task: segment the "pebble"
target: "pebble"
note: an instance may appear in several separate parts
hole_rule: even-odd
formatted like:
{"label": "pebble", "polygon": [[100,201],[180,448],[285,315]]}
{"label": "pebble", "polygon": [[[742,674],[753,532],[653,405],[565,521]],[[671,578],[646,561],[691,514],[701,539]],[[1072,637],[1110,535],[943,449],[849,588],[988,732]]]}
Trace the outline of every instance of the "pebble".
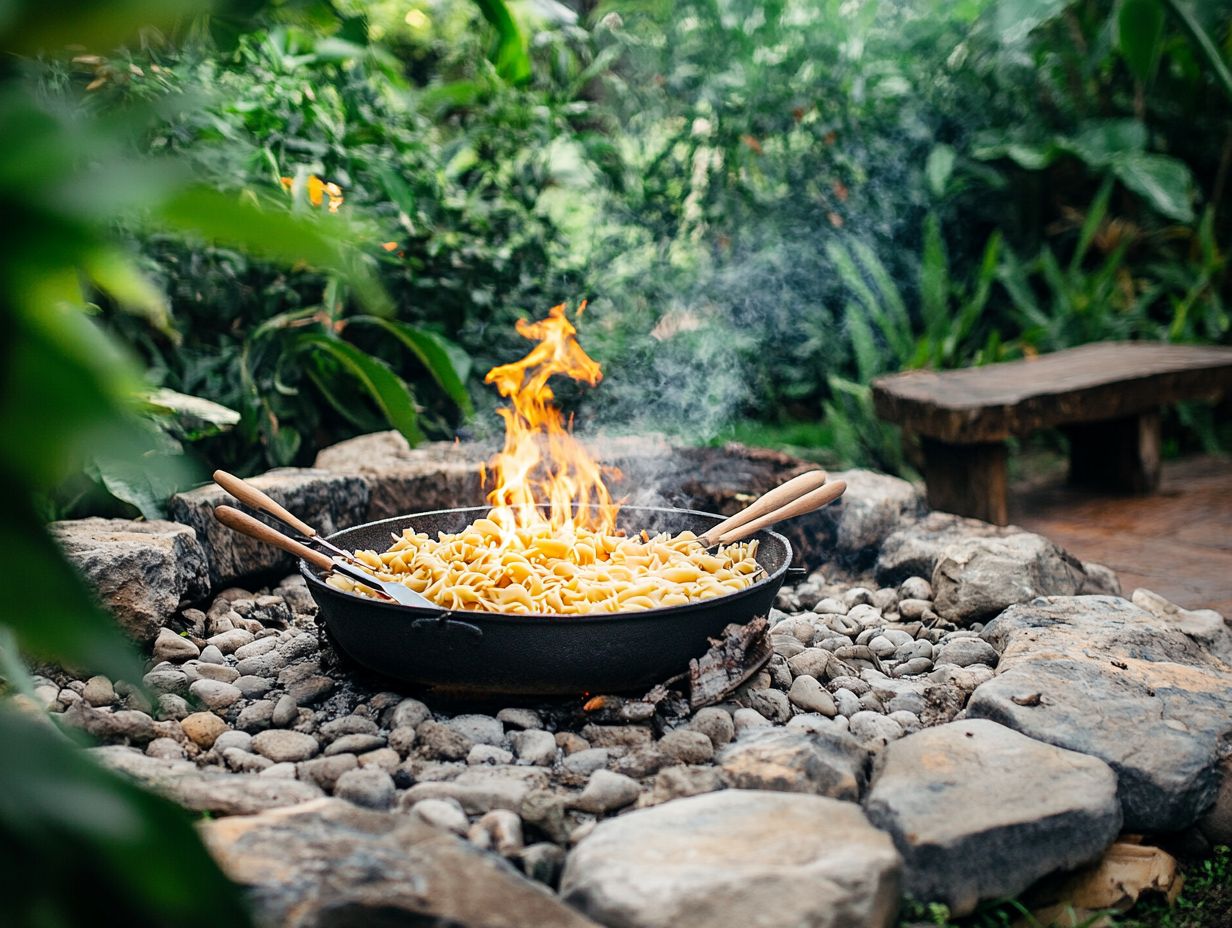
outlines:
{"label": "pebble", "polygon": [[851,690],[844,688],[839,688],[833,694],[836,710],[839,715],[849,718],[861,710],[859,699]]}
{"label": "pebble", "polygon": [[524,848],[519,855],[523,871],[528,878],[553,888],[558,885],[566,857],[565,849],[551,842],[539,842]]}
{"label": "pebble", "polygon": [[933,592],[930,582],[922,577],[914,576],[906,579],[899,585],[898,592],[900,599],[900,612],[903,599],[911,599],[931,601],[933,597]]}
{"label": "pebble", "polygon": [[265,678],[272,678],[285,666],[286,660],[279,651],[271,651],[260,655],[245,658],[239,661],[235,668],[243,675]]}
{"label": "pebble", "polygon": [[898,647],[888,638],[883,634],[872,636],[867,643],[871,651],[880,658],[888,658],[894,654]]}
{"label": "pebble", "polygon": [[974,664],[983,664],[993,668],[998,660],[998,654],[992,646],[981,639],[972,637],[958,637],[943,643],[935,654],[935,662],[954,664],[960,667],[967,667]]}
{"label": "pebble", "polygon": [[847,619],[857,621],[861,628],[871,628],[881,625],[884,621],[881,611],[871,605],[855,605],[847,612]]}
{"label": "pebble", "polygon": [[254,699],[262,697],[272,689],[272,682],[267,678],[251,675],[240,675],[232,682],[239,689],[245,698]]}
{"label": "pebble", "polygon": [[604,768],[608,763],[610,754],[607,748],[589,748],[580,750],[566,756],[561,764],[565,769],[575,774],[588,775],[599,769]]}
{"label": "pebble", "polygon": [[755,710],[762,716],[774,722],[784,723],[792,717],[791,705],[786,694],[776,689],[763,689],[750,692],[748,696],[750,707]]}
{"label": "pebble", "polygon": [[828,614],[839,615],[845,615],[848,609],[847,603],[831,597],[826,597],[819,600],[813,607],[813,612],[820,615]]}
{"label": "pebble", "polygon": [[887,710],[879,694],[871,690],[858,697],[859,705],[862,710],[883,713]]}
{"label": "pebble", "polygon": [[590,742],[581,736],[574,732],[565,731],[555,733],[555,739],[558,747],[567,755],[590,748]]}
{"label": "pebble", "polygon": [[902,726],[896,721],[878,713],[869,711],[862,711],[852,714],[849,720],[851,734],[864,743],[887,742],[894,740],[903,736],[904,732]]}
{"label": "pebble", "polygon": [[466,714],[454,717],[445,723],[449,728],[474,742],[503,746],[506,739],[504,725],[492,716],[476,714]]}
{"label": "pebble", "polygon": [[898,677],[913,676],[930,672],[933,668],[933,661],[928,658],[922,657],[915,657],[898,664],[892,671],[893,676]]}
{"label": "pebble", "polygon": [[86,682],[85,686],[80,695],[88,703],[92,706],[99,707],[113,705],[117,700],[117,695],[110,679],[105,676],[97,675],[89,678]]}
{"label": "pebble", "polygon": [[381,748],[361,754],[357,759],[360,767],[374,766],[392,775],[397,769],[401,761],[400,757],[397,752],[389,748]]}
{"label": "pebble", "polygon": [[287,693],[300,706],[314,705],[332,694],[336,687],[336,682],[330,677],[319,674],[313,674],[297,681],[288,686]]}
{"label": "pebble", "polygon": [[401,701],[391,712],[389,722],[390,728],[407,727],[414,729],[430,718],[431,714],[426,705],[419,700],[407,698]]}
{"label": "pebble", "polygon": [[245,751],[251,751],[252,736],[246,732],[235,730],[227,730],[218,736],[213,745],[215,751],[222,752],[229,748],[234,748]]}
{"label": "pebble", "polygon": [[887,718],[896,722],[900,725],[905,734],[909,734],[922,728],[922,724],[918,714],[909,711],[899,710],[888,713]]}
{"label": "pebble", "polygon": [[284,694],[273,703],[269,719],[271,725],[280,728],[290,727],[297,720],[299,709],[298,704],[292,696]]}
{"label": "pebble", "polygon": [[803,650],[787,662],[793,676],[808,675],[822,680],[833,657],[831,652],[821,648],[814,647]]}
{"label": "pebble", "polygon": [[241,660],[251,657],[256,657],[269,652],[277,648],[279,640],[276,635],[267,635],[237,648],[233,653],[237,660]]}
{"label": "pebble", "polygon": [[317,734],[322,740],[329,741],[345,735],[361,734],[368,735],[375,735],[379,727],[370,719],[357,715],[352,714],[326,722],[319,727]]}
{"label": "pebble", "polygon": [[735,728],[731,714],[722,708],[716,707],[707,707],[698,711],[689,722],[690,728],[706,735],[716,749],[732,741],[735,736]]}
{"label": "pebble", "polygon": [[180,760],[186,757],[185,747],[173,738],[159,737],[150,741],[145,752],[148,756],[171,760]]}
{"label": "pebble", "polygon": [[471,841],[485,849],[491,849],[503,856],[511,856],[522,850],[524,844],[522,822],[517,813],[506,809],[493,809],[481,816],[468,832]]}
{"label": "pebble", "polygon": [[557,746],[554,736],[550,733],[539,729],[531,729],[513,733],[510,738],[514,753],[518,759],[530,765],[539,766],[552,766],[556,760]]}
{"label": "pebble", "polygon": [[840,675],[832,678],[829,682],[828,687],[831,692],[837,692],[838,689],[846,689],[858,697],[869,691],[870,685],[864,680],[858,677],[854,677],[849,675]]}
{"label": "pebble", "polygon": [[739,708],[733,714],[734,731],[737,738],[745,731],[772,727],[772,723],[753,708]]}
{"label": "pebble", "polygon": [[414,728],[407,726],[400,726],[392,729],[388,737],[388,746],[397,752],[400,756],[405,757],[414,746],[416,739],[416,733]]}
{"label": "pebble", "polygon": [[259,773],[259,776],[276,779],[297,779],[296,765],[290,762],[274,763],[269,767]]}
{"label": "pebble", "polygon": [[258,732],[269,728],[271,724],[271,718],[274,708],[274,703],[269,700],[262,699],[253,702],[243,708],[235,719],[235,727],[248,732]]}
{"label": "pebble", "polygon": [[918,715],[926,710],[926,704],[921,694],[913,691],[904,691],[898,693],[891,698],[885,707],[890,714],[901,711],[912,713]]}
{"label": "pebble", "polygon": [[816,678],[808,675],[800,675],[794,680],[788,693],[788,697],[791,703],[807,713],[817,713],[823,716],[832,717],[837,713],[837,707],[834,698],[821,684]]}
{"label": "pebble", "polygon": [[666,733],[659,741],[657,746],[659,751],[674,763],[691,765],[708,763],[713,757],[715,748],[708,736],[700,732],[683,728]]}
{"label": "pebble", "polygon": [[284,660],[289,663],[301,660],[317,653],[319,649],[319,645],[316,635],[308,633],[302,633],[293,636],[280,638],[277,650]]}
{"label": "pebble", "polygon": [[465,812],[455,799],[421,799],[409,808],[411,813],[430,825],[462,835],[467,834],[469,822]]}
{"label": "pebble", "polygon": [[156,668],[145,674],[142,680],[143,684],[148,690],[156,695],[167,694],[181,694],[187,691],[189,682],[186,674],[179,670],[163,669]]}
{"label": "pebble", "polygon": [[469,738],[444,724],[430,720],[422,722],[416,730],[416,735],[420,751],[428,758],[448,760],[464,760],[474,744]]}
{"label": "pebble", "polygon": [[[470,750],[466,758],[466,763],[471,766],[486,765],[502,765],[514,763],[514,754],[506,749],[486,744],[476,744]],[[553,750],[555,750],[555,744],[553,740]]]}
{"label": "pebble", "polygon": [[201,650],[188,639],[180,637],[168,628],[161,628],[155,640],[152,651],[154,658],[179,663],[199,656]]}
{"label": "pebble", "polygon": [[543,728],[543,722],[539,713],[534,710],[516,707],[503,709],[498,712],[496,718],[508,728],[526,730]]}
{"label": "pebble", "polygon": [[387,810],[392,806],[395,796],[395,787],[392,777],[385,771],[377,767],[362,767],[344,772],[337,780],[334,787],[334,795],[363,807],[379,811]]}
{"label": "pebble", "polygon": [[895,589],[887,588],[881,588],[873,592],[871,604],[884,613],[890,611],[896,607],[899,599],[898,593]]}
{"label": "pebble", "polygon": [[204,679],[233,684],[240,676],[239,672],[233,667],[223,664],[204,663],[199,661],[188,661],[183,665],[191,685],[197,679]]}
{"label": "pebble", "polygon": [[187,737],[202,748],[210,748],[219,736],[228,730],[227,724],[220,718],[212,712],[197,712],[184,717],[180,722],[181,728]]}
{"label": "pebble", "polygon": [[306,760],[316,755],[320,748],[315,738],[304,733],[282,730],[262,731],[253,738],[252,749],[257,753],[275,762],[292,762]]}
{"label": "pebble", "polygon": [[199,660],[206,663],[222,664],[226,662],[226,658],[222,651],[216,646],[208,643],[207,646],[201,650]]}
{"label": "pebble", "polygon": [[236,748],[229,748],[220,752],[228,768],[239,773],[258,773],[273,765],[273,761],[253,753]]}
{"label": "pebble", "polygon": [[323,753],[327,756],[331,756],[344,753],[361,754],[384,747],[387,739],[381,735],[357,733],[340,736],[327,746]]}
{"label": "pebble", "polygon": [[852,587],[843,593],[843,603],[847,606],[848,611],[854,606],[871,604],[873,600],[873,595],[871,591],[863,587]]}
{"label": "pebble", "polygon": [[158,716],[164,719],[181,720],[187,717],[192,711],[184,697],[174,694],[168,693],[158,696]]}
{"label": "pebble", "polygon": [[231,684],[207,679],[200,679],[190,685],[189,690],[190,694],[198,699],[205,705],[214,710],[224,709],[234,704],[242,698],[242,694],[238,688]]}
{"label": "pebble", "polygon": [[922,599],[901,599],[898,605],[900,617],[906,620],[923,620],[933,613],[933,605],[931,601]]}
{"label": "pebble", "polygon": [[622,808],[636,801],[640,793],[640,788],[635,780],[627,776],[600,768],[591,774],[584,789],[574,802],[575,806],[583,811],[600,814]]}
{"label": "pebble", "polygon": [[213,636],[207,640],[207,644],[215,647],[224,655],[233,653],[239,648],[251,643],[254,639],[254,635],[250,632],[237,628]]}
{"label": "pebble", "polygon": [[343,755],[319,757],[295,764],[298,779],[314,784],[327,791],[331,791],[342,774],[358,767],[358,759],[353,755]]}

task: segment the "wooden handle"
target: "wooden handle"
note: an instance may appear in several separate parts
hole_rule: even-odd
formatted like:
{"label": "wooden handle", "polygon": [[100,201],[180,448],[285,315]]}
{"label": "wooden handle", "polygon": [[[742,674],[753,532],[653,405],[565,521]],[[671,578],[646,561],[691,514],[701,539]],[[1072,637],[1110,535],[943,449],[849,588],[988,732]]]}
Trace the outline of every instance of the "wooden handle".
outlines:
{"label": "wooden handle", "polygon": [[215,507],[213,511],[214,517],[225,526],[241,534],[282,549],[322,570],[333,571],[334,565],[330,558],[320,552],[313,550],[282,534],[275,529],[230,506],[221,505]]}
{"label": "wooden handle", "polygon": [[257,510],[265,512],[289,525],[297,531],[309,538],[317,535],[317,531],[305,523],[290,512],[268,495],[242,479],[222,470],[216,470],[213,475],[214,482],[240,501]]}
{"label": "wooden handle", "polygon": [[760,497],[742,511],[711,528],[700,537],[704,546],[710,546],[717,542],[722,536],[758,518],[781,508],[793,501],[823,486],[827,479],[826,471],[816,470],[798,476],[773,489]]}
{"label": "wooden handle", "polygon": [[727,533],[720,537],[719,543],[728,544],[741,540],[774,523],[799,516],[823,507],[837,499],[847,488],[844,481],[835,481],[802,496],[785,506]]}

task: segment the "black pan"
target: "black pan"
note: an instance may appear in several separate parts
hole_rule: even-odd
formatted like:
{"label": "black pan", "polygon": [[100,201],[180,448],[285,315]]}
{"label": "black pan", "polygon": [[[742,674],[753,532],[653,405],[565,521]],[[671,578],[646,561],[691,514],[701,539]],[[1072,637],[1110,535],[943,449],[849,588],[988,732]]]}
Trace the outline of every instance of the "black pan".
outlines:
{"label": "black pan", "polygon": [[[776,532],[762,531],[752,537],[760,541],[757,558],[767,575],[742,591],[681,606],[594,616],[509,615],[472,611],[441,612],[416,609],[341,591],[326,584],[318,572],[302,561],[300,567],[331,639],[344,654],[372,671],[409,683],[468,695],[573,696],[589,693],[643,692],[688,668],[690,659],[701,656],[728,623],[741,623],[768,613],[791,560],[790,542]],[[344,548],[384,551],[407,526],[429,534],[458,532],[488,512],[487,506],[411,514],[369,523],[335,533],[328,539]],[[624,506],[618,522],[627,532],[692,530],[699,534],[723,520],[722,516],[689,510]]]}

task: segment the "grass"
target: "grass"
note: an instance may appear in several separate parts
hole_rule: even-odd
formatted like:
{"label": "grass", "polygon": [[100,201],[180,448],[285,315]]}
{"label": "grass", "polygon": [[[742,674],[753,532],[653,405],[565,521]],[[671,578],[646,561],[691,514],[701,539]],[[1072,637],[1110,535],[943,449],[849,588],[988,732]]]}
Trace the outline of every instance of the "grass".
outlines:
{"label": "grass", "polygon": [[[1157,897],[1148,897],[1128,913],[1112,916],[1112,924],[1119,928],[1229,928],[1232,924],[1232,848],[1219,845],[1209,858],[1181,863],[1185,881],[1183,889],[1175,904],[1169,907],[1166,901]],[[947,907],[937,903],[908,903],[899,918],[899,928],[926,926],[930,928],[1010,928],[1017,925],[1026,928],[1049,928],[1031,918],[1028,910],[1018,900],[1003,900],[982,905],[973,915],[957,919],[951,918]]]}

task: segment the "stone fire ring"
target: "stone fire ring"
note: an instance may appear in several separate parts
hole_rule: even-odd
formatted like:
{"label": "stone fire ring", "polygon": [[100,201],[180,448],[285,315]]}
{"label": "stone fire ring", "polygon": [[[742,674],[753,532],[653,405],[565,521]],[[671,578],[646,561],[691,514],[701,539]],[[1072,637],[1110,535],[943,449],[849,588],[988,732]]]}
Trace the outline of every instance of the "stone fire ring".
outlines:
{"label": "stone fire ring", "polygon": [[[904,898],[944,902],[958,915],[987,900],[1020,894],[1042,877],[1097,861],[1119,834],[1190,831],[1212,842],[1232,842],[1232,636],[1218,613],[1182,610],[1143,589],[1125,600],[1111,570],[1077,561],[1043,537],[924,510],[917,489],[895,478],[852,470],[842,503],[791,525],[792,541],[814,573],[781,593],[771,616],[772,661],[724,702],[681,719],[634,700],[577,721],[571,706],[504,707],[493,716],[402,696],[339,664],[319,644],[306,587],[279,555],[221,530],[209,516],[222,491],[205,487],[173,499],[167,523],[91,519],[54,525],[60,543],[132,636],[153,651],[143,683],[158,704],[121,682],[48,671],[37,680],[37,696],[54,716],[97,737],[96,759],[194,810],[216,816],[199,827],[211,852],[249,893],[262,924],[304,926],[376,919],[492,926],[887,926]],[[391,432],[327,448],[312,469],[271,471],[256,483],[326,532],[401,512],[459,506],[480,498],[475,469],[481,450],[442,444],[413,449]],[[636,440],[601,449],[623,471],[629,500],[732,512],[739,494],[764,491],[808,466],[783,455],[737,448],[680,450]],[[259,591],[251,577],[284,578]]]}

